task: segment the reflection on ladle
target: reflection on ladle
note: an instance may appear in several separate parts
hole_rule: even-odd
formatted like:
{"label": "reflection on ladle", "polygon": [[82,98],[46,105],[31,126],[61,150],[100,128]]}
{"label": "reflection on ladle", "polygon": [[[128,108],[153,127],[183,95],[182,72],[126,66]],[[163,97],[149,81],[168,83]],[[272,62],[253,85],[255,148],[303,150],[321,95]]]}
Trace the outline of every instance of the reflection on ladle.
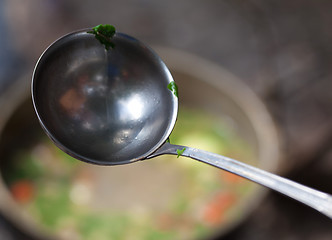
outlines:
{"label": "reflection on ladle", "polygon": [[[192,148],[170,144],[167,140],[175,124],[178,110],[178,99],[167,87],[173,80],[169,70],[162,61],[150,48],[128,35],[117,32],[112,39],[115,47],[107,51],[87,30],[81,30],[67,35],[52,44],[41,56],[34,71],[32,82],[32,97],[35,110],[43,129],[59,148],[77,159],[94,164],[107,165],[125,164],[140,160],[149,159],[162,154],[169,154],[178,155],[177,150],[186,148],[182,155],[214,166],[231,172],[289,196],[311,207],[332,218],[332,199],[331,195],[307,187],[275,175],[223,156]],[[93,87],[87,91],[81,89],[88,86]],[[103,79],[96,88],[97,79]],[[81,66],[76,66],[78,58]],[[74,67],[76,72],[70,72]]]}

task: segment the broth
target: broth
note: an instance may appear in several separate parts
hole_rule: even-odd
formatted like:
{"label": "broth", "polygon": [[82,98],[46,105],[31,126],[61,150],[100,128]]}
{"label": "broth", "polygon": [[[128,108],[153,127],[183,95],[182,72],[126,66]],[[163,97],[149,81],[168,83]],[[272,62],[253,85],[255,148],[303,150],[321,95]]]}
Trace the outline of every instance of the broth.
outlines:
{"label": "broth", "polygon": [[[172,156],[161,156],[155,159],[142,161],[127,165],[110,167],[91,165],[72,158],[60,150],[43,134],[39,134],[38,141],[14,153],[2,169],[3,178],[16,202],[43,228],[50,232],[72,240],[135,239],[156,239],[160,240],[189,239],[205,239],[228,223],[239,217],[247,198],[253,188],[252,183],[232,174],[188,158]],[[201,149],[231,157],[255,165],[252,152],[247,143],[237,136],[225,120],[201,110],[182,107],[179,113],[177,123],[170,137],[171,143],[184,145]]]}

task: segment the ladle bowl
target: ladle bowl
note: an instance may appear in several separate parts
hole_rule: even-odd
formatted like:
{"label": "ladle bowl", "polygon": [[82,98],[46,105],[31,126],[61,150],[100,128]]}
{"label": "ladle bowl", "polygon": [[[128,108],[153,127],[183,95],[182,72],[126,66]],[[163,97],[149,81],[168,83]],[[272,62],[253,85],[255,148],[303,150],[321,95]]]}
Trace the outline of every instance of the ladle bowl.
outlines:
{"label": "ladle bowl", "polygon": [[175,124],[178,107],[178,100],[167,87],[173,79],[168,69],[158,56],[148,47],[133,38],[121,33],[117,33],[112,40],[116,47],[108,51],[94,37],[85,30],[67,35],[56,42],[44,52],[37,65],[34,73],[33,90],[33,100],[40,121],[47,134],[62,150],[81,160],[92,163],[106,165],[122,164],[146,158],[158,148],[169,136]]}
{"label": "ladle bowl", "polygon": [[33,75],[32,86],[32,98],[38,118],[43,128],[49,136],[61,149],[77,159],[96,164],[108,165],[123,164],[139,160],[149,159],[159,155],[166,154],[183,155],[231,172],[277,191],[295,199],[315,209],[332,219],[332,197],[328,194],[313,189],[226,157],[194,148],[169,144],[167,140],[175,124],[178,108],[178,98],[167,87],[169,83],[173,81],[172,76],[163,62],[150,48],[130,36],[117,32],[112,40],[115,45],[114,49],[106,51],[103,45],[85,30],[65,35],[54,43],[43,53],[37,64]]}

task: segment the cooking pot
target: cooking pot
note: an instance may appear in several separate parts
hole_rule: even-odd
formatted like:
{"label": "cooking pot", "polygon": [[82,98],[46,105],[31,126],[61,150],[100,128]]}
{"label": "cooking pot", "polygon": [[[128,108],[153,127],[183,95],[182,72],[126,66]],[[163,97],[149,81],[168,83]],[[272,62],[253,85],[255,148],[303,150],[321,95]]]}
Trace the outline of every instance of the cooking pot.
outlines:
{"label": "cooking pot", "polygon": [[[276,172],[280,159],[280,144],[276,127],[270,115],[264,105],[252,91],[244,83],[222,67],[214,63],[188,53],[173,49],[159,47],[155,47],[156,51],[164,61],[170,70],[179,88],[180,96],[180,110],[186,108],[199,109],[221,118],[231,132],[240,138],[242,143],[250,149],[250,155],[237,159],[271,172]],[[15,82],[0,98],[1,117],[0,122],[0,163],[2,176],[8,174],[7,163],[14,154],[38,142],[41,134],[41,129],[33,110],[30,94],[30,74],[24,74],[20,80]],[[34,217],[15,198],[6,181],[1,176],[0,183],[0,209],[1,213],[28,234],[38,239],[75,239],[70,233],[57,235],[46,231]],[[236,210],[237,214],[218,224],[202,237],[210,237],[221,236],[226,232],[235,227],[257,208],[269,190],[253,183],[248,183],[250,191],[232,206]],[[134,164],[133,169],[129,170],[130,166],[121,166],[111,167],[113,171],[122,172],[128,175],[128,171],[139,173],[145,162]],[[105,167],[101,168],[98,166],[97,172],[107,171]],[[121,202],[121,191],[117,194]],[[158,199],[156,195],[147,197]],[[129,184],[141,184],[135,181]],[[143,187],[142,191],[149,191]],[[110,187],[106,185],[104,189]]]}

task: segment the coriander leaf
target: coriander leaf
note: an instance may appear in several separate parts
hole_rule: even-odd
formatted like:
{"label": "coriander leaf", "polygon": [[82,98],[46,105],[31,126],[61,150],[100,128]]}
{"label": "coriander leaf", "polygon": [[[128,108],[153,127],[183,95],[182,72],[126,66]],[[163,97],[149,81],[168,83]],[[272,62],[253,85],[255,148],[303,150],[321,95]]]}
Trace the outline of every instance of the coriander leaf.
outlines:
{"label": "coriander leaf", "polygon": [[166,140],[166,142],[170,143],[170,138],[169,136]]}
{"label": "coriander leaf", "polygon": [[178,158],[183,154],[186,149],[186,148],[181,149],[183,150],[178,149],[176,150],[178,155],[177,154],[177,158]]}
{"label": "coriander leaf", "polygon": [[174,81],[173,81],[169,83],[167,87],[170,91],[172,91],[175,96],[178,97],[178,87]]}
{"label": "coriander leaf", "polygon": [[113,39],[112,38],[116,32],[116,30],[114,26],[107,24],[103,25],[101,24],[92,28],[92,31],[88,31],[87,33],[94,34],[96,39],[102,44],[104,45],[106,50],[109,50],[110,48],[114,48],[115,45],[114,44],[111,39]]}

